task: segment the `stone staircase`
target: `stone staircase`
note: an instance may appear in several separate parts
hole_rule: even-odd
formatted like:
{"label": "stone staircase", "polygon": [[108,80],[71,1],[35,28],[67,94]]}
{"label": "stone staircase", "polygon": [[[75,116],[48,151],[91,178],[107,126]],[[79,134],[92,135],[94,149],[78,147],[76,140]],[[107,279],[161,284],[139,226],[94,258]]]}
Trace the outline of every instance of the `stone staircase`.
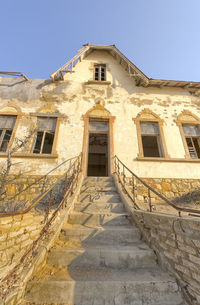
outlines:
{"label": "stone staircase", "polygon": [[125,210],[118,194],[115,188],[112,178],[94,177],[87,177],[84,182],[74,211],[69,216],[68,221],[63,227],[60,234],[59,239],[48,255],[47,264],[41,274],[35,277],[27,286],[24,304],[97,305],[123,305],[127,304],[134,305],[185,305],[179,288],[175,280],[165,272],[160,269],[156,262],[156,258],[153,252],[141,239],[139,231]]}

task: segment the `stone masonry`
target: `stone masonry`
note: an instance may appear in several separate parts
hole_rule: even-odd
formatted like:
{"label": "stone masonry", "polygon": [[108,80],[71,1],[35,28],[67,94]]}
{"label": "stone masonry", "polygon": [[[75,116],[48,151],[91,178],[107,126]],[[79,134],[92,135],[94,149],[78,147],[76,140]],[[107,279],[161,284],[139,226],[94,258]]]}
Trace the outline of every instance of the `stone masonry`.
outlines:
{"label": "stone masonry", "polygon": [[44,215],[40,215],[35,212],[31,212],[24,215],[19,215],[4,217],[0,218],[0,280],[2,280],[19,262],[22,257],[30,248],[32,244],[39,236],[42,229],[44,225],[43,220],[44,222]]}
{"label": "stone masonry", "polygon": [[135,305],[186,305],[175,279],[165,272],[157,265],[156,258],[153,251],[141,240],[138,228],[134,224],[125,210],[118,194],[116,191],[112,178],[91,177],[85,179],[81,191],[78,202],[75,203],[74,210],[69,215],[68,220],[63,226],[59,237],[57,241],[49,252],[46,266],[37,274],[33,278],[28,284],[23,305],[37,304],[96,305],[120,305],[124,304]]}

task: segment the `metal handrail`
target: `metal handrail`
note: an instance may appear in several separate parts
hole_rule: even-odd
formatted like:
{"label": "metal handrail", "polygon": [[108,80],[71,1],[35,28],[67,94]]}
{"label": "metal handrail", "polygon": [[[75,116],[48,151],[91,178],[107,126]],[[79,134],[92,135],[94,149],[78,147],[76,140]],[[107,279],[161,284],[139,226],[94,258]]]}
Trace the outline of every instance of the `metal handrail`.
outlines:
{"label": "metal handrail", "polygon": [[[15,198],[20,194],[28,189],[32,186],[36,184],[40,181],[45,178],[51,173],[53,172],[60,167],[68,162],[70,162],[69,168],[68,168],[66,172],[59,177],[58,180],[49,187],[48,190],[44,191],[37,196],[37,197],[33,199],[30,205],[24,210],[8,212],[0,212],[0,217],[8,216],[12,216],[21,214],[25,214],[31,210],[33,208],[58,184],[63,178],[67,176],[71,169],[75,169],[76,164],[78,161],[78,169],[80,172],[81,168],[81,164],[82,154],[81,152],[78,156],[68,159],[64,161],[51,170],[46,174],[38,179],[34,182],[27,186],[26,188],[19,192],[14,196],[9,199],[11,200]],[[75,160],[73,163],[70,161]]]}
{"label": "metal handrail", "polygon": [[71,161],[79,157],[80,156],[75,156],[77,157],[73,157],[66,160],[61,163],[52,169],[44,175],[36,180],[36,181],[30,184],[25,188],[17,193],[12,197],[9,198],[9,200],[15,199],[16,197],[25,191],[30,188],[34,185],[39,183],[41,180],[46,179],[46,177],[57,169],[61,167],[63,165],[70,161],[70,167],[71,165]]}
{"label": "metal handrail", "polygon": [[[114,158],[114,163],[115,173],[117,174],[119,182],[122,184],[123,188],[130,199],[133,201],[135,208],[140,209],[140,208],[136,202],[135,197],[135,185],[134,178],[135,178],[139,181],[146,187],[148,191],[148,195],[149,211],[152,212],[152,206],[150,193],[152,192],[153,193],[169,205],[178,211],[179,216],[181,216],[181,212],[185,212],[192,213],[200,214],[200,210],[193,209],[180,207],[177,206],[172,202],[162,195],[155,190],[144,181],[135,174],[115,155]],[[132,177],[133,189],[133,196],[130,195],[130,194],[125,187],[126,177],[125,173],[125,169],[130,173]],[[120,166],[121,164],[122,168],[122,172]],[[121,176],[123,177],[121,180]],[[121,172],[121,174],[120,175],[120,170]]]}
{"label": "metal handrail", "polygon": [[[3,278],[1,282],[4,282],[7,287],[12,283],[14,283],[12,279],[16,280],[17,274],[19,274],[19,269],[22,264],[24,264],[25,259],[30,263],[35,256],[35,254],[37,251],[39,243],[42,239],[43,237],[48,235],[47,233],[54,220],[55,220],[58,215],[59,212],[67,206],[68,200],[75,192],[75,188],[77,189],[80,180],[79,179],[79,174],[81,173],[82,169],[81,165],[82,159],[82,153],[81,153],[70,166],[67,171],[65,175],[71,174],[69,181],[68,180],[69,184],[67,190],[64,188],[63,196],[60,202],[54,211],[53,210],[51,214],[48,213],[44,219],[44,225],[40,233],[38,239],[34,240],[32,244],[28,250],[21,258],[19,262],[10,273]],[[8,216],[8,212],[7,215],[5,216]],[[66,162],[68,161],[67,159]],[[71,173],[69,172],[72,171]]]}

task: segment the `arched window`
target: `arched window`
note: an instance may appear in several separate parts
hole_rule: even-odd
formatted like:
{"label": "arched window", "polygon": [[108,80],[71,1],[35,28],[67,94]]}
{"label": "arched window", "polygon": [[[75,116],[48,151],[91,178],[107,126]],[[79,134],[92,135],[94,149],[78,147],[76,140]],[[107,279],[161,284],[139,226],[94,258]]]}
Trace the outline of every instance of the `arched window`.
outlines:
{"label": "arched window", "polygon": [[12,107],[12,103],[8,103],[10,104],[6,106],[3,106],[0,110],[0,152],[7,152],[10,147],[12,147],[16,131],[19,121],[21,117],[21,110],[19,107],[13,106]]}
{"label": "arched window", "polygon": [[163,124],[163,120],[159,119],[161,118],[155,114],[150,110],[149,109],[145,109],[141,112],[140,112],[134,120],[136,125],[138,138],[139,152],[139,153],[138,157],[142,157],[164,158],[169,157],[167,153],[162,126]]}
{"label": "arched window", "polygon": [[200,158],[200,119],[195,115],[188,111],[184,110],[178,117],[177,121],[176,122],[179,128],[185,150],[185,158],[189,158],[196,159]]}

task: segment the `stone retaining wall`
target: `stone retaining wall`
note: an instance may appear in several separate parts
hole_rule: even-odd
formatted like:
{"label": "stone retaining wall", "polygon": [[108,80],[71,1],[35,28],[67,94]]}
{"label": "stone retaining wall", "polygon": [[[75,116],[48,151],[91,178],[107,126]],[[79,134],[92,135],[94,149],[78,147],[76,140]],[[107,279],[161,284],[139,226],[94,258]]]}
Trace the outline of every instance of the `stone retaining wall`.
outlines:
{"label": "stone retaining wall", "polygon": [[[30,201],[34,199],[41,191],[42,189],[45,190],[55,182],[59,177],[60,176],[48,176],[45,181],[44,177],[38,182],[36,181],[42,177],[43,176],[35,176],[29,175],[31,176],[23,176],[25,175],[17,177],[13,176],[10,176],[9,179],[13,179],[12,183],[8,183],[6,186],[7,196],[10,197],[19,193],[20,193],[16,198],[16,200],[26,200]],[[25,189],[29,186],[30,186],[26,191]]]}
{"label": "stone retaining wall", "polygon": [[[200,180],[196,179],[182,179],[162,178],[140,178],[159,193],[171,200],[174,200],[178,202],[183,202],[187,203],[200,204]],[[147,197],[147,190],[145,186],[140,182],[137,180],[135,180],[136,189],[135,191],[137,195],[139,200],[144,200],[145,197]],[[157,196],[152,193],[151,192],[151,197],[156,200],[160,200]],[[127,178],[127,183],[130,187],[131,183],[131,178]]]}
{"label": "stone retaining wall", "polygon": [[[23,297],[25,290],[26,284],[35,273],[40,272],[41,268],[45,264],[48,250],[52,247],[59,234],[63,224],[67,221],[68,214],[73,207],[81,188],[84,175],[80,174],[78,185],[73,194],[66,199],[67,206],[56,213],[55,217],[47,228],[45,221],[46,215],[40,210],[32,210],[31,212],[24,215],[18,215],[0,218],[0,255],[1,259],[0,272],[0,276],[5,279],[5,275],[9,275],[0,285],[0,305],[15,305],[22,304]],[[48,218],[51,217],[55,210],[51,210]],[[34,250],[32,246],[35,240],[36,241]],[[25,253],[26,255],[22,261],[21,259]],[[38,239],[41,235],[43,238]],[[18,268],[14,269],[17,264]],[[46,230],[41,230],[45,227]]]}
{"label": "stone retaining wall", "polygon": [[163,265],[163,268],[169,270],[177,279],[181,288],[189,305],[200,305],[200,218],[198,217],[188,216],[180,217],[173,215],[155,212],[150,212],[134,209],[132,201],[126,196],[116,176],[114,176],[115,184],[124,203],[125,207],[132,217],[134,221],[139,228],[143,237],[155,252],[157,256],[159,264]]}
{"label": "stone retaining wall", "polygon": [[156,213],[153,213],[141,211],[133,211],[133,218],[150,246],[154,249],[161,264],[173,273],[178,280],[183,289],[185,295],[190,304],[200,305],[200,219],[189,217],[179,217]]}
{"label": "stone retaining wall", "polygon": [[19,262],[21,258],[28,250],[31,246],[34,240],[38,238],[42,229],[44,225],[44,215],[39,215],[38,213],[31,211],[33,212],[28,213],[24,215],[19,215],[4,217],[0,218],[0,280],[6,276]]}

